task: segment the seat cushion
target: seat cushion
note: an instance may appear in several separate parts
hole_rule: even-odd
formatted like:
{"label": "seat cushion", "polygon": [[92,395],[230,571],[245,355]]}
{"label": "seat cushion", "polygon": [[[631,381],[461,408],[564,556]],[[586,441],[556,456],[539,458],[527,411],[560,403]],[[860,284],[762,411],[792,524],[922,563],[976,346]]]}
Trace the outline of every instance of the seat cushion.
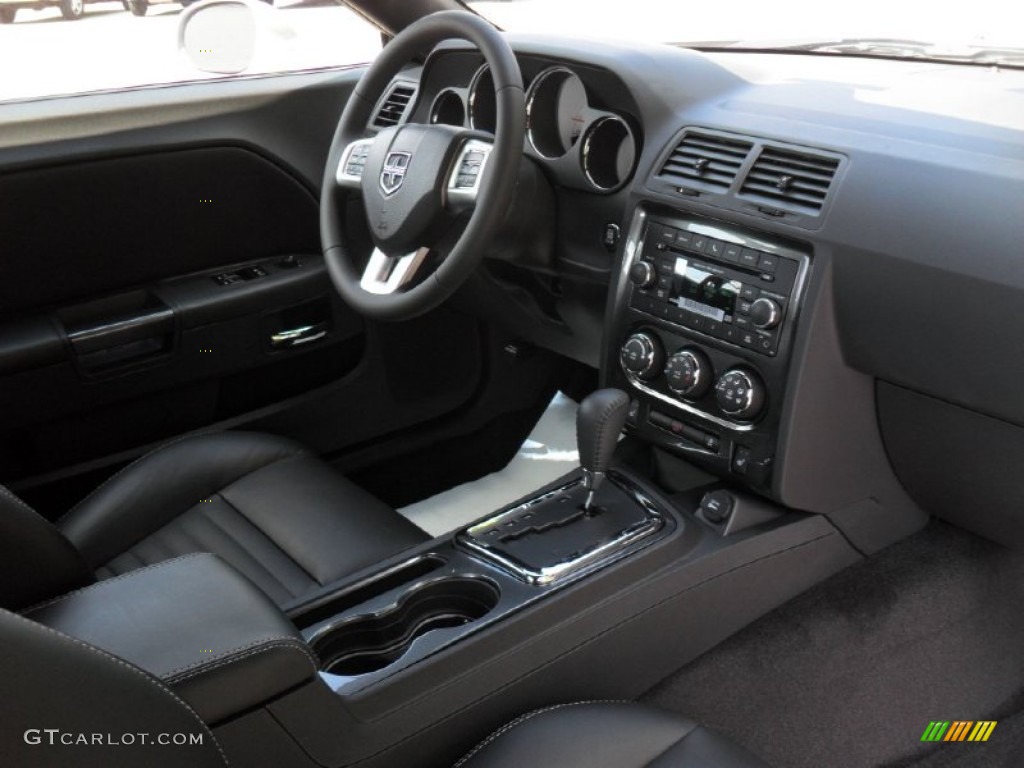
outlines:
{"label": "seat cushion", "polygon": [[543,709],[526,715],[498,730],[460,761],[455,768],[564,768],[568,766],[586,766],[590,768],[768,768],[767,764],[739,746],[679,715],[632,703],[594,703],[586,702]]}
{"label": "seat cushion", "polygon": [[290,440],[258,433],[226,432],[185,438],[165,445],[125,468],[70,511],[58,524],[100,580],[193,552],[214,552],[248,577],[281,606],[317,587],[361,569],[425,540],[426,534],[378,500],[352,484],[312,454]]}

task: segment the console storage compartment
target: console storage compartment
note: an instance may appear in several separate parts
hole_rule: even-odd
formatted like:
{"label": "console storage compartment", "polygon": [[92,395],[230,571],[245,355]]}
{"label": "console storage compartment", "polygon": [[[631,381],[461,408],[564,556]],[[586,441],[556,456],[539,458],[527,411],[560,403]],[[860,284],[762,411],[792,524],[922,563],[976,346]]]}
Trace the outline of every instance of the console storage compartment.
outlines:
{"label": "console storage compartment", "polygon": [[204,553],[184,556],[108,579],[30,609],[24,614],[30,619],[87,642],[132,663],[159,678],[190,704],[206,723],[216,723],[267,702],[316,678],[316,662],[309,648],[278,607],[251,582],[215,555]]}
{"label": "console storage compartment", "polygon": [[386,667],[404,654],[416,640],[432,630],[462,626],[485,616],[498,602],[499,592],[494,582],[480,578],[449,577],[419,584],[404,593],[394,606],[379,613],[349,617],[325,626],[313,637],[311,644],[321,660],[323,670],[336,675],[359,675]]}

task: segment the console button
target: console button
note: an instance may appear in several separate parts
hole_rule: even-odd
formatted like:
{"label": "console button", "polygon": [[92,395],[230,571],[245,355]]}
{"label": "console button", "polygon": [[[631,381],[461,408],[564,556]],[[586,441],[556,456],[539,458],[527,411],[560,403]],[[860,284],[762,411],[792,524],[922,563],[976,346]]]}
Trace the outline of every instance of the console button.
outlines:
{"label": "console button", "polygon": [[751,371],[740,368],[732,368],[721,376],[715,386],[715,395],[720,409],[727,415],[744,420],[752,419],[761,413],[765,403],[765,388],[759,376]]}
{"label": "console button", "polygon": [[744,446],[737,445],[734,451],[732,462],[732,469],[733,473],[741,475],[746,475],[750,465],[751,457],[751,453],[750,449]]}
{"label": "console button", "polygon": [[741,288],[740,298],[751,302],[758,298],[761,290],[756,286],[752,285],[743,284]]}
{"label": "console button", "polygon": [[726,261],[733,263],[737,263],[739,262],[742,249],[740,246],[732,244],[726,244],[723,252],[723,256]]}
{"label": "console button", "polygon": [[688,247],[692,244],[693,234],[686,230],[676,230],[676,244],[680,246],[684,246]]}
{"label": "console button", "polygon": [[710,363],[702,352],[695,348],[684,348],[671,355],[666,364],[664,373],[670,390],[684,398],[697,399],[703,396],[710,387],[713,375],[713,370]]}
{"label": "console button", "polygon": [[700,235],[694,235],[690,243],[691,248],[696,251],[703,252],[707,243],[707,237]]}
{"label": "console button", "polygon": [[705,253],[716,258],[722,258],[724,254],[725,243],[719,240],[712,238],[708,238],[704,250]]}
{"label": "console button", "polygon": [[717,525],[725,522],[731,516],[734,506],[734,497],[726,490],[717,490],[706,493],[701,500],[699,510],[707,521]]}

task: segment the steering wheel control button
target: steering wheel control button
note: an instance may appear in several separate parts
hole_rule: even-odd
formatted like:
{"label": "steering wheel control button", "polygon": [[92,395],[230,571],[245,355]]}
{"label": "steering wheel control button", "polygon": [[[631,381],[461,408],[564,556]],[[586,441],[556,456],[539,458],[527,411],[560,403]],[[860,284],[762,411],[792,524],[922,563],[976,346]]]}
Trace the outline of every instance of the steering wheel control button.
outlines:
{"label": "steering wheel control button", "polygon": [[664,354],[659,340],[648,333],[638,332],[631,335],[623,345],[620,354],[621,364],[626,371],[641,379],[650,379],[655,377],[661,372]]}
{"label": "steering wheel control button", "polygon": [[752,324],[757,328],[767,330],[776,327],[782,319],[782,310],[778,303],[770,299],[762,297],[751,303],[747,312],[750,316]]}
{"label": "steering wheel control button", "polygon": [[363,171],[370,151],[370,145],[367,143],[361,143],[355,145],[349,154],[345,169],[347,175],[361,177]]}
{"label": "steering wheel control button", "polygon": [[669,389],[678,395],[690,399],[697,399],[706,394],[710,387],[713,374],[712,368],[703,353],[696,349],[682,349],[671,355],[665,367],[665,376]]}
{"label": "steering wheel control button", "polygon": [[719,379],[715,387],[716,400],[722,412],[739,420],[749,420],[759,416],[765,404],[765,388],[758,375],[743,369],[734,368],[725,372]]}

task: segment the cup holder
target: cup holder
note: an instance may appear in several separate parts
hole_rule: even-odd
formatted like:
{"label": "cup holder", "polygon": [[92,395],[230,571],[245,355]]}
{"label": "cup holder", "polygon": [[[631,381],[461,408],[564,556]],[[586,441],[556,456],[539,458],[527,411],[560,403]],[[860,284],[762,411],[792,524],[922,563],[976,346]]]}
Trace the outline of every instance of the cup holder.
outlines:
{"label": "cup holder", "polygon": [[497,604],[499,596],[497,586],[480,578],[452,577],[419,585],[403,595],[395,606],[381,613],[354,617],[325,629],[312,640],[312,647],[322,661],[322,671],[338,675],[356,676],[384,668],[402,656],[416,639],[433,630],[460,626],[482,618]]}

